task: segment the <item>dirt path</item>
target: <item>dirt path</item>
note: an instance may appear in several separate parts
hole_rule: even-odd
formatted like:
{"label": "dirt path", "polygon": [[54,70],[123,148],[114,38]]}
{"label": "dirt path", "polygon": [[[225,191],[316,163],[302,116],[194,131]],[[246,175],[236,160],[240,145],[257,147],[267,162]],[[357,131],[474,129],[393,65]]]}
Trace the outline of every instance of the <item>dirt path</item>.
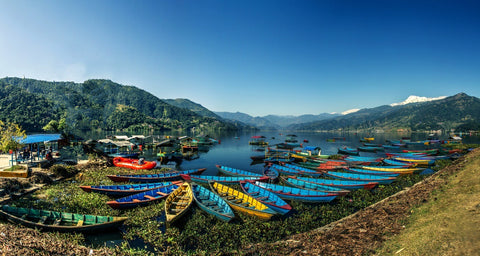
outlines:
{"label": "dirt path", "polygon": [[480,157],[480,149],[476,149],[465,156],[457,160],[453,164],[429,177],[422,182],[415,185],[360,211],[355,214],[333,223],[327,226],[308,232],[292,236],[287,239],[268,244],[257,244],[251,246],[244,251],[247,255],[368,255],[373,254],[380,245],[393,234],[398,234],[404,227],[403,223],[409,215],[412,207],[419,205],[428,201],[433,190],[439,188],[446,183],[449,176],[461,170],[470,159]]}

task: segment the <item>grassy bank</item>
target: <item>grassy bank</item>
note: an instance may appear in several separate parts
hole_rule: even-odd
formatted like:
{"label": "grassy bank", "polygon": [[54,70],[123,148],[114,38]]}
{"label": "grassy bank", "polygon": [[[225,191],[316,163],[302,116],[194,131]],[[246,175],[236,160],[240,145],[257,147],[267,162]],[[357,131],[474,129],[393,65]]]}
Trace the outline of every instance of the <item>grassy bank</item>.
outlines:
{"label": "grassy bank", "polygon": [[428,201],[420,206],[411,210],[412,215],[407,220],[405,224],[406,229],[397,236],[393,237],[387,241],[383,247],[377,251],[377,255],[479,255],[480,247],[480,151],[469,157],[464,168],[448,178],[447,184],[434,191]]}

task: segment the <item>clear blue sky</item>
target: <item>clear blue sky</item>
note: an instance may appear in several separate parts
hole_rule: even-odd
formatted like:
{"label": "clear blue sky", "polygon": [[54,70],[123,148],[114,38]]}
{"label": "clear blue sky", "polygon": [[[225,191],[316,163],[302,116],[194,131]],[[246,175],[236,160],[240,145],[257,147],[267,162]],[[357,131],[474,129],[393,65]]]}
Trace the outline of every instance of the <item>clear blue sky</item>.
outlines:
{"label": "clear blue sky", "polygon": [[13,76],[52,81],[69,81],[82,82],[91,78],[105,78],[121,84],[137,86],[161,98],[187,98],[214,111],[242,112],[255,116],[271,114],[286,115],[315,114],[327,112],[341,112],[349,109],[371,107],[403,101],[410,95],[430,97],[449,96],[461,92],[480,97],[480,1],[404,0],[299,1],[225,0],[210,1],[196,0],[161,0],[155,1],[135,0],[0,0],[0,77]]}

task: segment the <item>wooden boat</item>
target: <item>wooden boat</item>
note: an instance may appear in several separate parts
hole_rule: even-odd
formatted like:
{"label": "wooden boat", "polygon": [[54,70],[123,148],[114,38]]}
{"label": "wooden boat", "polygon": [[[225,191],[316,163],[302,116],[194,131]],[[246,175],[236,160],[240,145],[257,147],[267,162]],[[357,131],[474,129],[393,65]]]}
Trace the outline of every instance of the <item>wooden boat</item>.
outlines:
{"label": "wooden boat", "polygon": [[367,170],[379,171],[390,172],[398,173],[403,175],[404,174],[412,174],[415,172],[419,172],[425,169],[425,168],[411,167],[407,167],[387,166],[358,166],[359,168]]}
{"label": "wooden boat", "polygon": [[181,177],[186,181],[192,181],[206,184],[212,181],[224,184],[232,184],[237,183],[241,181],[248,180],[254,180],[265,181],[269,179],[268,177],[264,176],[219,176],[197,175],[183,175],[182,173]]}
{"label": "wooden boat", "polygon": [[263,171],[263,175],[268,177],[270,180],[271,181],[275,181],[277,180],[279,176],[279,172],[275,169],[268,166],[266,167],[265,167]]}
{"label": "wooden boat", "polygon": [[107,203],[111,208],[118,209],[127,209],[136,207],[140,206],[144,206],[155,202],[166,197],[173,191],[179,187],[178,183],[165,186],[139,193],[109,201]]}
{"label": "wooden boat", "polygon": [[52,211],[18,207],[7,205],[3,205],[0,210],[0,214],[8,220],[12,222],[17,223],[30,228],[37,228],[44,231],[75,232],[97,232],[117,228],[123,224],[127,217],[121,217],[103,216]]}
{"label": "wooden boat", "polygon": [[359,155],[359,151],[356,149],[345,147],[341,147],[343,148],[338,148],[338,154],[353,155],[359,156],[357,155]]}
{"label": "wooden boat", "polygon": [[255,181],[256,182],[251,182],[253,185],[258,186],[273,193],[277,194],[280,198],[288,200],[314,203],[325,202],[329,202],[335,199],[337,196],[336,194],[332,194],[319,191],[310,190],[293,187],[285,186],[274,184]]}
{"label": "wooden boat", "polygon": [[407,163],[415,164],[425,166],[433,165],[435,162],[435,160],[429,158],[413,157],[395,157],[394,160]]}
{"label": "wooden boat", "polygon": [[192,204],[194,199],[191,185],[187,182],[185,182],[171,193],[168,196],[165,202],[165,206],[166,222],[168,223],[172,223],[182,217],[187,211]]}
{"label": "wooden boat", "polygon": [[382,162],[387,165],[389,166],[393,166],[410,167],[414,167],[415,165],[416,164],[402,162],[394,160],[395,159],[383,159]]}
{"label": "wooden boat", "polygon": [[359,152],[360,151],[367,152],[371,152],[384,151],[384,149],[385,148],[381,147],[365,146],[363,147],[359,147],[357,148]]}
{"label": "wooden boat", "polygon": [[210,214],[223,221],[228,222],[235,217],[234,212],[225,200],[221,197],[213,192],[202,186],[192,182],[191,185],[194,199],[199,207],[206,212]]}
{"label": "wooden boat", "polygon": [[269,143],[265,141],[266,137],[264,136],[252,136],[250,141],[249,142],[250,145],[254,145],[267,146],[268,144]]}
{"label": "wooden boat", "polygon": [[283,215],[288,213],[292,208],[291,206],[274,193],[257,186],[252,185],[250,182],[242,181],[240,183],[243,191],[269,207],[275,211]]}
{"label": "wooden boat", "polygon": [[123,197],[138,193],[146,192],[146,191],[173,184],[172,182],[160,182],[158,183],[132,184],[120,185],[101,185],[97,186],[93,185],[89,186],[79,186],[86,192],[94,192],[111,196],[119,197],[119,196]]}
{"label": "wooden boat", "polygon": [[211,190],[226,200],[229,205],[234,209],[240,212],[257,217],[264,220],[268,220],[272,218],[276,213],[276,212],[265,205],[253,197],[247,194],[241,192],[232,188],[216,182],[211,182],[209,183]]}
{"label": "wooden boat", "polygon": [[297,179],[302,180],[309,182],[331,187],[335,187],[346,190],[351,190],[364,189],[368,190],[372,189],[378,185],[378,182],[362,181],[339,180],[327,179],[313,178],[301,177],[297,177]]}
{"label": "wooden boat", "polygon": [[143,163],[138,159],[127,158],[121,157],[115,157],[113,160],[113,164],[118,167],[123,167],[136,170],[140,169],[144,169],[148,170],[152,169],[156,166],[156,162],[154,161],[143,161]]}
{"label": "wooden boat", "polygon": [[396,180],[396,177],[385,177],[374,175],[369,175],[359,174],[340,172],[332,172],[330,171],[325,173],[326,176],[333,178],[342,180],[346,180],[363,181],[376,182],[380,184],[389,184]]}
{"label": "wooden boat", "polygon": [[307,189],[324,192],[331,194],[335,194],[339,196],[342,196],[347,194],[351,191],[347,190],[341,189],[337,187],[332,187],[315,183],[311,183],[307,181],[299,179],[298,180],[296,176],[290,176],[286,177],[281,177],[285,184],[295,187],[301,188],[303,189]]}
{"label": "wooden boat", "polygon": [[194,169],[182,171],[178,171],[156,174],[141,174],[133,175],[135,174],[119,175],[107,175],[108,178],[115,182],[133,182],[148,183],[161,182],[168,181],[181,180],[181,174],[199,174],[206,170],[206,168],[202,168],[200,169]]}
{"label": "wooden boat", "polygon": [[396,177],[400,175],[400,173],[393,172],[387,171],[381,171],[371,170],[356,168],[348,167],[350,168],[344,168],[345,171],[354,173],[370,175],[376,175],[385,176]]}
{"label": "wooden boat", "polygon": [[440,149],[427,149],[423,150],[403,150],[403,152],[408,153],[423,153],[429,155],[433,155],[438,154],[439,150]]}
{"label": "wooden boat", "polygon": [[295,169],[284,166],[273,164],[269,167],[276,170],[281,173],[289,175],[306,175],[310,176],[317,177],[322,175],[322,173],[314,171],[314,170],[305,169],[299,170],[301,169]]}
{"label": "wooden boat", "polygon": [[260,177],[264,175],[260,174],[243,170],[238,169],[225,166],[217,165],[216,166],[216,167],[221,173],[232,176],[246,176],[253,177],[258,176]]}

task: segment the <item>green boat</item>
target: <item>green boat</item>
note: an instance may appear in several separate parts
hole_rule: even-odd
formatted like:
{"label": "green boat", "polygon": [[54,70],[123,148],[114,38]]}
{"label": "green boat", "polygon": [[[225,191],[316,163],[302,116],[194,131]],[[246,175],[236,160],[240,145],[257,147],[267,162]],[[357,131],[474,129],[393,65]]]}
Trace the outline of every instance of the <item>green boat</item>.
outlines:
{"label": "green boat", "polygon": [[71,213],[43,210],[3,205],[0,210],[0,214],[9,221],[20,224],[27,227],[33,228],[37,228],[44,231],[75,232],[80,232],[84,233],[95,232],[117,228],[123,224],[127,217],[120,217],[102,216],[82,214]]}

